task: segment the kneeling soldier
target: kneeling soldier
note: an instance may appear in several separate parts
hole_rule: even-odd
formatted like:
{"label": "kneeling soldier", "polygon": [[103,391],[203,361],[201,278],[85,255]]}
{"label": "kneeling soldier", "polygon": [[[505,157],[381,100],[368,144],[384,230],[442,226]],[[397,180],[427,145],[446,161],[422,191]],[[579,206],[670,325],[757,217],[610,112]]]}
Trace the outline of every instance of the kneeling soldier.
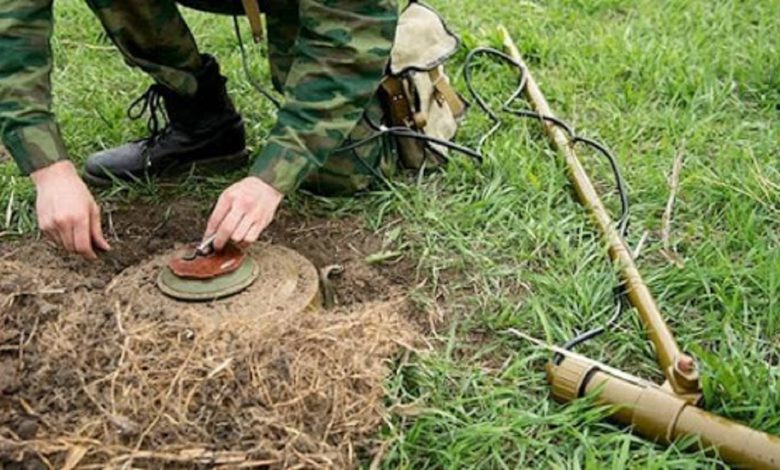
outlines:
{"label": "kneeling soldier", "polygon": [[[205,234],[216,234],[215,247],[220,250],[227,241],[254,242],[271,221],[283,196],[301,188],[324,194],[348,194],[366,188],[384,156],[381,142],[355,150],[338,151],[346,143],[371,133],[363,116],[382,113],[375,94],[386,70],[398,18],[396,0],[263,0],[267,16],[268,38],[273,85],[284,97],[276,122],[263,149],[250,160],[245,145],[244,123],[226,92],[226,82],[214,57],[201,53],[174,0],[86,0],[129,64],[140,67],[156,81],[129,109],[132,116],[148,112],[150,136],[88,157],[84,170],[84,180],[94,185],[107,185],[114,181],[188,173],[194,165],[217,170],[231,170],[249,164],[249,176],[228,187],[221,195],[208,222]],[[99,207],[70,161],[51,109],[50,75],[52,63],[49,41],[52,33],[52,0],[0,0],[0,137],[23,173],[31,175],[36,187],[39,227],[70,251],[95,259],[95,249],[110,249],[101,231]],[[223,0],[181,0],[181,3],[205,6],[237,3]]]}

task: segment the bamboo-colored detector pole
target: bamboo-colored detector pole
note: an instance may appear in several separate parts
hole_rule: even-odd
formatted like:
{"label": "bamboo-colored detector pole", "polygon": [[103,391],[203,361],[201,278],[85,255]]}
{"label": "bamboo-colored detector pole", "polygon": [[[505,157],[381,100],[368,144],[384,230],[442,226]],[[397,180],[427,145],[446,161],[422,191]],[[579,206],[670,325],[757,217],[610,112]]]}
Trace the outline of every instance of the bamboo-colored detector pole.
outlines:
{"label": "bamboo-colored detector pole", "polygon": [[[578,197],[594,219],[608,244],[610,256],[619,269],[624,280],[628,298],[640,315],[648,335],[655,348],[658,361],[672,390],[679,395],[698,398],[699,390],[699,375],[695,363],[691,357],[682,353],[675,339],[663,318],[656,303],[635,264],[633,256],[604,206],[590,179],[577,156],[569,137],[564,131],[553,123],[544,121],[544,127],[555,148],[562,154],[569,169],[569,175]],[[546,116],[555,117],[548,103],[528,69],[506,28],[500,27],[500,32],[505,50],[525,71],[527,82],[525,93],[527,98],[537,113]]]}

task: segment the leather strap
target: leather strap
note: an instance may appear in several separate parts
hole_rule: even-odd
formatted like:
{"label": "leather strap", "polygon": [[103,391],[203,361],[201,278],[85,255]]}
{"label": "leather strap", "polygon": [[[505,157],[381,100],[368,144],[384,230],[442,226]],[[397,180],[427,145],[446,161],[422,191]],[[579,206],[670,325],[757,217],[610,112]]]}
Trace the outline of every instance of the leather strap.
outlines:
{"label": "leather strap", "polygon": [[255,43],[261,42],[263,38],[263,27],[260,8],[258,2],[260,0],[242,0],[242,2],[245,12],[250,24],[250,26]]}
{"label": "leather strap", "polygon": [[390,121],[393,126],[402,126],[411,127],[415,123],[411,104],[408,99],[401,80],[392,76],[387,76],[381,85],[381,93],[386,110],[389,115]]}
{"label": "leather strap", "polygon": [[452,86],[441,72],[441,68],[437,67],[430,71],[429,75],[433,83],[436,90],[444,101],[446,102],[456,119],[462,117],[466,110],[465,104]]}

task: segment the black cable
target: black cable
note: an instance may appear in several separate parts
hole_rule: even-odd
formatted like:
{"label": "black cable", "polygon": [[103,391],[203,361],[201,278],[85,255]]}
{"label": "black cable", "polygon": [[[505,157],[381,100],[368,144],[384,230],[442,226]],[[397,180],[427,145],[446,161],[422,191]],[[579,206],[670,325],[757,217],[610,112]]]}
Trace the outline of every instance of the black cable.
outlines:
{"label": "black cable", "polygon": [[574,143],[583,143],[598,151],[607,159],[615,177],[615,182],[621,205],[621,214],[617,225],[621,237],[626,237],[628,233],[629,215],[630,207],[625,182],[614,155],[601,143],[589,138],[575,135],[573,138]]}
{"label": "black cable", "polygon": [[415,131],[407,127],[400,126],[388,127],[377,123],[370,119],[368,115],[364,115],[364,121],[377,133],[369,137],[341,147],[336,151],[344,151],[353,150],[369,143],[379,138],[389,134],[395,137],[414,139],[436,144],[464,154],[476,160],[481,163],[483,160],[483,155],[477,151],[450,141],[426,135]]}
{"label": "black cable", "polygon": [[[562,349],[571,350],[577,346],[586,342],[606,332],[608,328],[613,327],[618,321],[627,307],[627,299],[625,289],[625,284],[622,283],[617,286],[613,295],[615,303],[615,310],[613,314],[604,325],[588,330],[565,342],[562,346]],[[556,363],[562,359],[561,355],[556,355],[555,359]]]}
{"label": "black cable", "polygon": [[256,81],[249,68],[248,59],[244,43],[241,34],[238,17],[237,16],[233,16],[234,29],[241,54],[241,59],[244,72],[247,80],[254,89],[270,101],[277,109],[281,108],[281,102],[269,92],[259,83]]}
{"label": "black cable", "polygon": [[[590,138],[579,136],[567,122],[553,116],[547,116],[528,109],[515,109],[510,106],[520,98],[527,84],[527,71],[523,65],[510,56],[500,51],[490,48],[478,48],[470,52],[465,59],[464,68],[464,80],[469,93],[480,108],[493,121],[493,125],[477,144],[479,150],[485,141],[499,130],[503,123],[498,113],[489,107],[486,101],[475,89],[472,78],[472,70],[474,66],[474,60],[477,56],[484,55],[498,58],[519,70],[519,77],[518,86],[509,98],[501,105],[501,111],[518,117],[538,119],[543,122],[549,122],[564,130],[568,136],[572,144],[582,143],[594,149],[607,159],[614,177],[617,190],[620,199],[621,211],[617,224],[617,228],[622,238],[627,235],[630,212],[630,206],[627,194],[626,185],[614,155],[600,142]],[[602,334],[617,323],[626,308],[625,287],[622,282],[616,289],[613,297],[615,304],[615,311],[605,324],[582,333],[564,343],[563,348],[569,350]],[[556,355],[555,361],[560,362],[561,355]]]}
{"label": "black cable", "polygon": [[470,94],[479,107],[493,122],[493,126],[480,139],[477,145],[477,151],[481,152],[484,143],[498,131],[503,123],[498,114],[491,108],[480,94],[475,89],[473,85],[472,72],[474,65],[474,59],[480,55],[488,55],[497,57],[519,69],[521,72],[518,77],[518,84],[507,102],[502,106],[502,110],[508,108],[506,107],[520,97],[524,90],[527,82],[527,75],[521,64],[516,61],[510,56],[497,50],[483,47],[475,49],[469,52],[464,62],[463,71],[465,84]]}
{"label": "black cable", "polygon": [[528,109],[515,109],[510,106],[520,98],[527,84],[527,72],[524,66],[509,55],[495,49],[482,47],[470,51],[465,60],[463,68],[465,84],[469,93],[482,111],[490,117],[494,124],[488,132],[480,140],[478,150],[486,139],[498,131],[503,123],[497,112],[492,109],[473,85],[472,72],[475,58],[480,55],[486,55],[498,58],[519,70],[518,86],[501,107],[501,111],[518,117],[532,118],[552,123],[564,130],[573,144],[582,143],[594,149],[603,155],[609,162],[616,184],[617,189],[621,202],[621,213],[618,223],[618,227],[622,236],[626,236],[629,216],[629,204],[625,182],[614,155],[601,143],[593,139],[577,135],[569,124],[562,120],[553,116],[547,116]]}

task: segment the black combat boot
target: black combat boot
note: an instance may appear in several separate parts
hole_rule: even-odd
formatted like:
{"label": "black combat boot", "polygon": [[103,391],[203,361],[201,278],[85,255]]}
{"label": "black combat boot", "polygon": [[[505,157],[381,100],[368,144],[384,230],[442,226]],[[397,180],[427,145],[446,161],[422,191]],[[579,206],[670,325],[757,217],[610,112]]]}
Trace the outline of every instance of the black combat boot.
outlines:
{"label": "black combat boot", "polygon": [[227,79],[221,75],[216,61],[211,56],[204,56],[205,63],[203,69],[197,73],[198,87],[195,96],[182,96],[159,84],[154,84],[137,100],[131,105],[127,115],[136,120],[148,111],[150,137],[100,152],[89,157],[85,165],[84,179],[89,183],[100,186],[111,185],[112,179],[129,180],[142,180],[148,177],[173,176],[191,171],[193,167],[206,168],[215,172],[225,172],[246,166],[248,162],[248,153],[245,147],[245,133],[243,121],[228,97],[225,85]]}

